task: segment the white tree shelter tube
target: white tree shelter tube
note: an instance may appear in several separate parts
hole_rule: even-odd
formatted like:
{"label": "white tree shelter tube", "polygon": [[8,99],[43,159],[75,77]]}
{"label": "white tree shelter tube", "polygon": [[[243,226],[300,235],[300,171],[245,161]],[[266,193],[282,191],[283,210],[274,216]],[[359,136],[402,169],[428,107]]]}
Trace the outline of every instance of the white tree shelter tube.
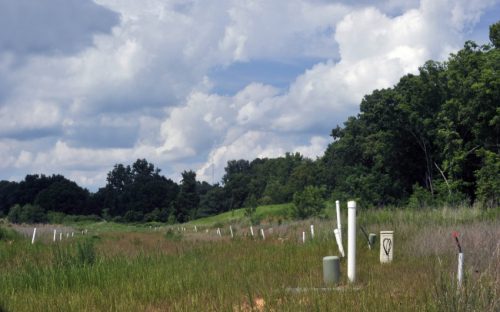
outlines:
{"label": "white tree shelter tube", "polygon": [[461,251],[458,255],[458,262],[457,279],[457,285],[459,289],[462,285],[463,277],[463,261],[464,259],[463,254]]}
{"label": "white tree shelter tube", "polygon": [[354,283],[356,278],[356,201],[348,201],[348,240],[347,269],[347,273],[349,282]]}
{"label": "white tree shelter tube", "polygon": [[32,244],[34,244],[36,236],[36,232],[37,228],[35,227],[33,231],[32,240]]}
{"label": "white tree shelter tube", "polygon": [[339,229],[335,229],[334,232],[335,237],[339,250],[340,253],[342,257],[346,257],[345,256],[343,245],[342,243]]}
{"label": "white tree shelter tube", "polygon": [[342,237],[341,220],[340,207],[340,203],[338,199],[336,202],[336,206],[337,224],[337,228],[339,232],[339,236],[341,242],[342,241]]}

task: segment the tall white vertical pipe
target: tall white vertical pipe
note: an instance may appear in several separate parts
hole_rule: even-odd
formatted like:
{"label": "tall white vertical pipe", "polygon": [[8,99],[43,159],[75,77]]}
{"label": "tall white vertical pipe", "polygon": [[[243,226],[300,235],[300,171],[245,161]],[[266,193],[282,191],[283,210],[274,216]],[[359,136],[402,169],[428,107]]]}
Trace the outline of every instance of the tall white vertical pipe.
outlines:
{"label": "tall white vertical pipe", "polygon": [[311,239],[314,239],[314,225],[310,225],[311,237]]}
{"label": "tall white vertical pipe", "polygon": [[265,240],[265,234],[263,229],[261,228],[260,230],[262,237],[263,240]]}
{"label": "tall white vertical pipe", "polygon": [[232,226],[230,224],[230,230],[231,238],[233,238],[234,237],[233,232]]}
{"label": "tall white vertical pipe", "polygon": [[302,242],[305,243],[306,237],[305,231],[303,231],[302,234]]}
{"label": "tall white vertical pipe", "polygon": [[340,204],[339,200],[336,200],[336,206],[337,224],[337,228],[339,232],[339,236],[341,242],[342,241],[342,237],[341,222],[340,205]]}
{"label": "tall white vertical pipe", "polygon": [[251,235],[253,238],[254,234],[253,228],[251,225],[250,227]]}
{"label": "tall white vertical pipe", "polygon": [[356,276],[356,201],[349,201],[348,204],[348,247],[347,262],[348,260],[347,267],[347,275],[350,282],[355,282]]}
{"label": "tall white vertical pipe", "polygon": [[197,232],[197,226],[195,224],[194,231]]}
{"label": "tall white vertical pipe", "polygon": [[32,244],[34,244],[36,235],[36,232],[37,228],[35,227],[33,231],[32,240]]}
{"label": "tall white vertical pipe", "polygon": [[56,231],[57,233],[56,229],[54,229],[53,234],[53,242],[57,241],[56,240]]}
{"label": "tall white vertical pipe", "polygon": [[458,262],[457,279],[457,286],[460,288],[462,286],[463,274],[463,254],[461,251],[458,255]]}
{"label": "tall white vertical pipe", "polygon": [[59,235],[59,240],[62,241],[62,232],[60,232]]}

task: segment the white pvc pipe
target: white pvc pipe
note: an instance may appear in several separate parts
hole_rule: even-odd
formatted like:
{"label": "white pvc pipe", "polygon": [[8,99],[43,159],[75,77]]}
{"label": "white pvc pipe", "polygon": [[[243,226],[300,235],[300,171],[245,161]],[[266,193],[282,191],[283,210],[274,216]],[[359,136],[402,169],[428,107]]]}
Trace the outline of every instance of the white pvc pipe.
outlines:
{"label": "white pvc pipe", "polygon": [[251,225],[250,227],[251,235],[253,238],[254,234],[253,228]]}
{"label": "white pvc pipe", "polygon": [[197,232],[197,226],[194,227],[195,232]]}
{"label": "white pvc pipe", "polygon": [[62,241],[62,232],[60,232],[59,235],[59,240]]}
{"label": "white pvc pipe", "polygon": [[221,237],[221,231],[219,227],[217,230],[218,235]]}
{"label": "white pvc pipe", "polygon": [[336,202],[336,206],[337,224],[337,228],[339,232],[340,240],[341,241],[342,241],[342,237],[341,220],[340,207],[340,203],[338,199]]}
{"label": "white pvc pipe", "polygon": [[310,225],[311,237],[311,239],[314,239],[314,225]]}
{"label": "white pvc pipe", "polygon": [[32,244],[34,244],[36,235],[36,232],[37,228],[35,227],[33,231],[32,240]]}
{"label": "white pvc pipe", "polygon": [[302,239],[303,243],[305,243],[306,237],[305,231],[303,231],[302,234]]}
{"label": "white pvc pipe", "polygon": [[264,231],[262,228],[260,229],[263,240],[265,240],[265,236]]}
{"label": "white pvc pipe", "polygon": [[71,235],[71,237],[74,237],[74,232],[72,232]]}
{"label": "white pvc pipe", "polygon": [[57,233],[56,229],[54,229],[53,234],[53,242],[57,241],[56,240],[56,231]]}
{"label": "white pvc pipe", "polygon": [[230,230],[231,238],[233,238],[234,237],[233,232],[232,226],[230,224]]}
{"label": "white pvc pipe", "polygon": [[356,201],[348,201],[348,238],[347,271],[347,275],[350,282],[355,282],[356,276]]}
{"label": "white pvc pipe", "polygon": [[346,257],[345,256],[344,250],[342,242],[340,235],[340,233],[339,229],[335,229],[334,232],[335,237],[339,250],[340,254],[341,252],[342,257]]}
{"label": "white pvc pipe", "polygon": [[463,274],[463,253],[459,253],[458,256],[458,262],[457,279],[457,286],[460,287],[462,286]]}

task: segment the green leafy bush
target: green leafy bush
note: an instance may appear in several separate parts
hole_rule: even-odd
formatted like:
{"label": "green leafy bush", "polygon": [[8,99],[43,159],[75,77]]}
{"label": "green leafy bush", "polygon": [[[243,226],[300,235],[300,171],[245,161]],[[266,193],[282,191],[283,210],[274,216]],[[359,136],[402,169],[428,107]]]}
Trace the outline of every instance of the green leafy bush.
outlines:
{"label": "green leafy bush", "polygon": [[306,186],[304,190],[300,192],[296,192],[293,197],[293,205],[291,210],[291,214],[293,218],[300,219],[305,219],[314,216],[318,216],[325,207],[324,197],[325,191],[325,187]]}
{"label": "green leafy bush", "polygon": [[48,221],[47,215],[41,207],[37,205],[27,204],[23,206],[17,205],[13,206],[10,210],[8,216],[9,221],[13,223],[44,223]]}

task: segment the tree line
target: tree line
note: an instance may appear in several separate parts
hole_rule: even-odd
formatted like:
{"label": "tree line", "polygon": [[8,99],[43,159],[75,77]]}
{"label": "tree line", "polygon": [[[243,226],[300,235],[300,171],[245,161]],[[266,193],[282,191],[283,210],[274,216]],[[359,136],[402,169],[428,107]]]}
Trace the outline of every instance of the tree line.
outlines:
{"label": "tree line", "polygon": [[189,170],[182,172],[182,180],[177,183],[161,175],[160,170],[143,158],[130,165],[117,164],[108,172],[106,185],[93,193],[60,175],[28,175],[20,182],[0,181],[0,213],[17,222],[54,220],[65,215],[84,215],[124,222],[154,221],[165,222],[182,222],[243,207],[254,207],[259,204],[270,204],[290,202],[304,203],[304,198],[327,199],[357,199],[363,207],[378,207],[392,205],[418,208],[446,204],[479,204],[486,207],[498,207],[500,195],[500,49],[500,21],[490,27],[490,44],[480,46],[468,40],[463,48],[443,62],[428,61],[419,69],[419,73],[405,75],[394,87],[375,91],[363,98],[358,116],[349,117],[342,126],[337,125],[331,132],[332,141],[322,156],[313,160],[296,153],[286,153],[283,157],[232,160],[227,163],[221,182],[216,184],[198,181],[195,172]]}

